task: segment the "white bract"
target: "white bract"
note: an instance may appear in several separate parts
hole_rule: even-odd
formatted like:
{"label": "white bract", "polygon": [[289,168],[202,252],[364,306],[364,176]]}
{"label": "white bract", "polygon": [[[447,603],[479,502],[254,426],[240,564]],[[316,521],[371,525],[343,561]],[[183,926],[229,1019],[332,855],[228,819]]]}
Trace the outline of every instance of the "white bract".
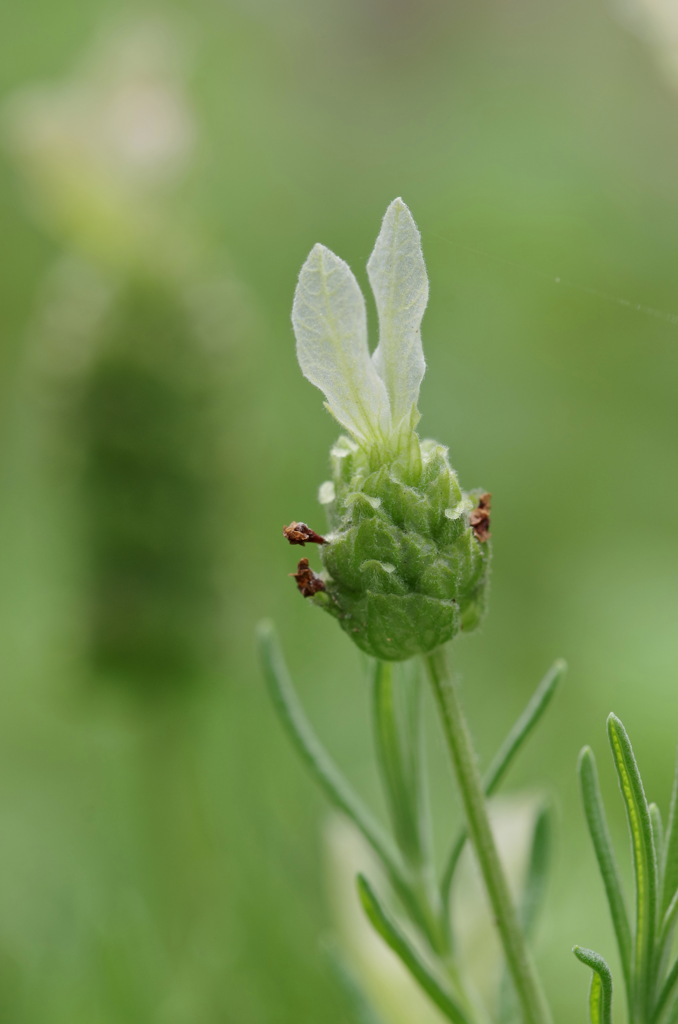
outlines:
{"label": "white bract", "polygon": [[315,245],[301,271],[295,295],[292,318],[297,342],[297,355],[303,374],[324,393],[328,409],[361,446],[386,445],[397,438],[403,428],[413,428],[418,420],[417,402],[425,365],[419,329],[428,299],[428,281],[417,227],[403,199],[395,199],[387,209],[379,235],[367,267],[379,318],[379,343],[371,356],[368,345],[366,308],[360,288],[348,265],[323,245]]}

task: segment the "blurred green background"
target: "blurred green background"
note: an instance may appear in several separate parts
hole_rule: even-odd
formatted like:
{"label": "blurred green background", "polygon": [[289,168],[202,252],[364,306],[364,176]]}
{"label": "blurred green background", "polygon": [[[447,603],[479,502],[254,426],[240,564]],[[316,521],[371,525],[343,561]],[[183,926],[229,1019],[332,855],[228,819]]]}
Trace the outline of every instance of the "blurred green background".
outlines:
{"label": "blurred green background", "polygon": [[[510,790],[551,793],[559,814],[558,853],[536,949],[559,1022],[582,1020],[589,979],[569,952],[574,941],[595,947],[615,962],[611,932],[578,800],[574,763],[583,742],[595,748],[622,860],[627,841],[604,738],[604,716],[614,709],[630,730],[650,796],[667,806],[678,725],[678,555],[676,458],[678,369],[678,21],[671,5],[634,4],[416,0],[229,0],[157,5],[39,1],[0,8],[2,273],[0,277],[1,403],[0,1021],[47,1024],[346,1024],[354,1020],[320,945],[337,926],[325,803],[294,757],[267,703],[253,645],[254,626],[263,615],[275,619],[308,712],[351,777],[378,806],[361,658],[333,623],[303,603],[287,576],[296,560],[281,538],[282,524],[300,518],[322,530],[316,498],[337,429],[295,364],[289,311],[297,272],[313,243],[322,241],[349,261],[361,280],[387,202],[402,194],[419,224],[432,285],[423,338],[429,367],[422,394],[422,431],[448,444],[463,485],[492,490],[494,559],[490,616],[479,634],[456,643],[456,658],[481,756],[488,759],[550,661],[563,655],[571,666],[565,688],[509,778]],[[441,848],[460,814],[434,727],[430,740]]]}

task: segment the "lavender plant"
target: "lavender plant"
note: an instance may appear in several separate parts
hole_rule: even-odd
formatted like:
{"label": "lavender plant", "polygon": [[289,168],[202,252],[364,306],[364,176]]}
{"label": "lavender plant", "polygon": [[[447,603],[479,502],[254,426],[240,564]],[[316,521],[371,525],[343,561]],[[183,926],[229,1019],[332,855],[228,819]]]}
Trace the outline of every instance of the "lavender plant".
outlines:
{"label": "lavender plant", "polygon": [[[579,776],[587,823],[605,890],[616,939],[629,1021],[645,1024],[675,1024],[678,1020],[678,960],[671,953],[678,911],[678,769],[675,777],[666,829],[658,806],[647,801],[641,775],[628,734],[620,720],[612,713],[607,720],[607,731],[615,769],[626,812],[633,862],[635,899],[634,912],[630,918],[599,788],[595,758],[590,748],[583,748],[579,761]],[[575,945],[574,954],[593,971],[589,1002],[591,1024],[612,1024],[612,975],[605,958],[591,950]]]}
{"label": "lavender plant", "polygon": [[[457,682],[449,664],[449,644],[459,632],[474,630],[484,614],[491,552],[489,492],[463,490],[443,445],[417,435],[419,390],[425,369],[420,327],[429,292],[418,229],[402,199],[390,204],[367,268],[379,318],[379,343],[370,354],[364,298],[349,266],[326,248],[316,244],[302,268],[292,310],[298,358],[303,374],[324,393],[326,406],[345,431],[331,450],[332,477],[319,488],[330,525],[326,536],[296,520],[282,531],[291,545],[317,545],[323,568],[317,573],[303,556],[294,575],[301,595],[333,617],[369,659],[375,750],[392,828],[387,834],[326,752],[298,703],[273,626],[264,623],[258,631],[262,660],[273,703],[295,747],[331,801],[352,821],[376,855],[389,889],[360,873],[357,879],[358,896],[369,922],[446,1019],[456,1024],[519,1020],[527,1024],[550,1024],[552,1016],[530,954],[529,940],[548,869],[551,831],[548,808],[536,815],[523,890],[517,903],[511,897],[486,804],[553,697],[566,666],[559,660],[550,668],[484,774],[480,773]],[[632,835],[637,896],[635,929],[629,924],[596,784],[592,754],[585,750],[580,764],[586,812],[614,920],[632,1024],[674,1024],[678,1019],[678,966],[665,970],[673,925],[678,915],[678,797],[675,792],[662,859],[657,860],[662,831],[658,810],[648,808],[628,738],[617,718],[610,718],[610,737]],[[461,968],[450,897],[466,840],[471,842],[493,913],[511,984],[501,984],[491,1007],[471,987]],[[436,864],[426,783],[419,702],[424,681],[431,687],[466,816],[442,867]],[[611,974],[602,956],[577,946],[574,953],[594,971],[589,1007],[591,1024],[611,1024]]]}

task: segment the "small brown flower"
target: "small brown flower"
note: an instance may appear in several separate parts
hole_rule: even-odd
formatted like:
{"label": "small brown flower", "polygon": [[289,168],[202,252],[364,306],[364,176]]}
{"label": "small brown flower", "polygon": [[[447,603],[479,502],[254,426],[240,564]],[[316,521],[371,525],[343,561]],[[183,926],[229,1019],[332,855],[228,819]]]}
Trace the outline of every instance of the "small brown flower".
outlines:
{"label": "small brown flower", "polygon": [[295,579],[299,591],[303,597],[310,597],[317,593],[326,589],[324,581],[315,573],[310,568],[308,558],[303,558],[299,560],[296,573],[289,574]]}
{"label": "small brown flower", "polygon": [[490,520],[491,494],[487,492],[479,496],[478,506],[471,512],[469,522],[478,541],[483,542],[487,541],[490,536]]}
{"label": "small brown flower", "polygon": [[283,536],[288,540],[290,544],[304,546],[307,542],[321,544],[327,543],[326,539],[318,534],[309,527],[305,523],[293,521],[290,525],[283,528]]}

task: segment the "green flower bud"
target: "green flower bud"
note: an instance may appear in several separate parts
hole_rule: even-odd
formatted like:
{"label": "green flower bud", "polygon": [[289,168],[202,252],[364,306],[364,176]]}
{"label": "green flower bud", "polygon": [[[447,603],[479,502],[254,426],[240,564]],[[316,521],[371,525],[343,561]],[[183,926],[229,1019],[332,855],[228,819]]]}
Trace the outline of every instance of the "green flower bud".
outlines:
{"label": "green flower bud", "polygon": [[411,443],[418,448],[419,466],[409,472],[398,459],[379,464],[369,453],[345,437],[333,452],[334,478],[320,489],[326,502],[331,530],[320,550],[326,571],[325,590],[312,598],[337,617],[341,625],[364,651],[382,659],[400,660],[431,651],[453,637],[459,630],[471,630],[479,623],[484,607],[490,545],[479,540],[479,530],[471,525],[472,514],[482,495],[464,495],[448,460],[446,449],[432,441],[420,441],[413,433]]}
{"label": "green flower bud", "polygon": [[483,616],[489,563],[489,494],[463,492],[448,459],[447,449],[431,440],[420,441],[414,429],[419,418],[417,400],[425,367],[419,329],[429,291],[418,231],[404,202],[395,199],[388,210],[367,268],[381,324],[379,343],[371,357],[368,350],[364,300],[349,267],[325,248],[316,246],[302,269],[293,311],[299,361],[304,374],[325,393],[328,408],[351,435],[342,435],[332,451],[332,479],[321,486],[319,499],[327,510],[331,532],[319,541],[325,574],[308,586],[308,562],[304,560],[302,593],[334,615],[360,648],[378,658],[398,661],[432,651],[462,630],[473,630]]}

